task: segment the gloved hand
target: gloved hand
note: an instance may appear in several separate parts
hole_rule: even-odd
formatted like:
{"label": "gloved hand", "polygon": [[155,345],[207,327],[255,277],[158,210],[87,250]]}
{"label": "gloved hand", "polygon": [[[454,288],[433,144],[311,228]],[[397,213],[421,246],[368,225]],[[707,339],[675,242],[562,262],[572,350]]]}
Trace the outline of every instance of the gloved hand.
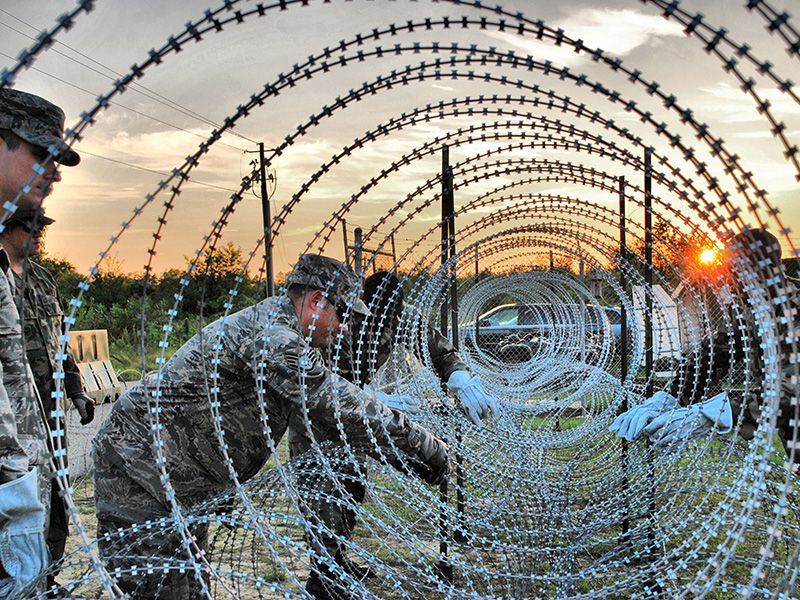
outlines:
{"label": "gloved hand", "polygon": [[661,415],[652,421],[644,430],[656,447],[665,447],[680,439],[694,439],[703,437],[714,428],[718,428],[719,433],[727,433],[731,431],[733,422],[731,406],[726,393],[723,392],[702,403],[679,409]]}
{"label": "gloved hand", "polygon": [[48,565],[48,556],[44,533],[45,508],[38,498],[38,468],[33,468],[23,476],[0,486],[0,560],[3,568],[9,577],[0,580],[0,597],[18,596],[22,598],[22,592],[33,582]]}
{"label": "gloved hand", "polygon": [[438,485],[448,476],[450,469],[448,455],[448,447],[445,442],[413,423],[408,438],[411,454],[408,462],[413,473],[431,485]]}
{"label": "gloved hand", "polygon": [[93,400],[87,395],[83,393],[71,397],[71,400],[80,417],[80,424],[85,425],[93,421],[95,413],[95,405]]}
{"label": "gloved hand", "polygon": [[390,408],[409,414],[414,414],[418,413],[422,403],[419,398],[406,394],[387,394],[383,392],[374,390],[369,385],[365,385],[364,390],[373,395],[380,401]]}
{"label": "gloved hand", "polygon": [[630,441],[637,439],[648,424],[661,414],[679,406],[678,400],[664,391],[659,391],[640,405],[635,406],[618,416],[609,428],[610,431],[618,431],[617,436]]}
{"label": "gloved hand", "polygon": [[490,420],[499,416],[499,410],[496,400],[485,392],[477,375],[471,377],[467,371],[457,370],[452,373],[447,382],[448,390],[456,394],[462,405],[467,415],[474,424],[480,426],[483,420]]}

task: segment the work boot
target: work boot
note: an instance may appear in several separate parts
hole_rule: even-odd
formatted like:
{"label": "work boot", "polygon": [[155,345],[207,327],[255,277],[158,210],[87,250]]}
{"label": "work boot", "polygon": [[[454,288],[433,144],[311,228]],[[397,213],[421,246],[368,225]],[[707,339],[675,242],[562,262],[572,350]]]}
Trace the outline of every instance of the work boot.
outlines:
{"label": "work boot", "polygon": [[335,553],[334,558],[337,564],[341,566],[343,570],[356,580],[361,581],[377,577],[376,573],[370,566],[357,564],[350,560],[342,550],[340,550]]}
{"label": "work boot", "polygon": [[324,578],[317,571],[312,570],[306,583],[305,590],[310,596],[316,600],[350,600],[354,598],[343,585],[335,583],[332,579]]}
{"label": "work boot", "polygon": [[49,599],[58,599],[65,598],[69,595],[67,592],[55,578],[53,575],[47,575],[46,580],[46,589],[45,596]]}

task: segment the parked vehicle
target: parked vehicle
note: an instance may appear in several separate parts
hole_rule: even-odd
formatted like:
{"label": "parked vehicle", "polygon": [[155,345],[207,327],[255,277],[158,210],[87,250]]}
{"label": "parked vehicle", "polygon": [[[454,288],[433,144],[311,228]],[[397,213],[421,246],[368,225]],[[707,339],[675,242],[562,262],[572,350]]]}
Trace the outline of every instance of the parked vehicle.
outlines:
{"label": "parked vehicle", "polygon": [[[575,351],[594,345],[602,336],[611,334],[617,340],[621,333],[621,310],[617,307],[574,304],[506,304],[494,308],[480,316],[477,325],[471,323],[464,325],[464,344],[491,352],[503,360],[514,360],[525,361],[536,354],[551,350],[562,352]],[[479,344],[475,344],[476,334]]]}

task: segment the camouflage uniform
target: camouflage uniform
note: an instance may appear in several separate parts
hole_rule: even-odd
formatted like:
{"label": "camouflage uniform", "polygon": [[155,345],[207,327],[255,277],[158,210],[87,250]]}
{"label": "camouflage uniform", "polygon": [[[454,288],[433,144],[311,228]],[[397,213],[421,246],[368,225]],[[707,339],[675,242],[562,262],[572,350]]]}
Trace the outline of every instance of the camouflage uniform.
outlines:
{"label": "camouflage uniform", "polygon": [[[41,477],[48,478],[49,449],[43,409],[37,397],[30,369],[26,363],[19,314],[15,303],[16,289],[13,277],[9,277],[9,259],[4,249],[0,248],[0,353],[4,394],[0,392],[0,415],[3,415],[2,407],[5,403],[2,396],[6,395],[16,418],[16,442],[11,439],[10,427],[0,425],[2,480],[7,478],[8,473],[17,472],[24,462],[19,452],[20,448],[26,453],[28,465],[44,467],[40,470]],[[62,109],[43,98],[16,89],[4,88],[0,90],[0,129],[7,130],[33,146],[43,149],[52,148],[60,165],[75,166],[80,162],[80,156],[63,141],[65,115]],[[49,480],[48,486],[40,491],[46,505],[49,504]],[[28,202],[32,199],[20,191],[20,202]],[[11,202],[15,197],[0,197],[0,202]],[[33,200],[38,203],[44,199],[40,197]],[[0,422],[7,422],[7,418],[0,417]],[[16,194],[17,190],[12,189],[7,193]],[[24,182],[13,182],[21,187]]]}
{"label": "camouflage uniform", "polygon": [[[160,373],[160,433],[166,469],[180,505],[187,508],[233,485],[217,439],[210,403],[217,402],[230,463],[242,482],[256,475],[284,433],[290,419],[312,414],[316,423],[328,430],[338,429],[337,413],[351,445],[378,458],[380,449],[393,467],[413,470],[425,478],[426,469],[415,457],[427,461],[444,447],[426,431],[327,370],[319,352],[307,345],[290,298],[274,297],[211,324],[186,343],[167,362]],[[121,396],[92,444],[95,467],[95,494],[100,550],[111,566],[124,568],[148,562],[150,554],[161,558],[183,555],[179,536],[172,532],[137,535],[135,553],[141,559],[116,554],[112,534],[119,528],[166,516],[170,511],[154,454],[148,406],[156,381],[152,377]],[[160,589],[169,590],[168,598],[177,597],[175,589],[187,596],[199,594],[194,575],[177,573],[145,575],[123,574],[118,580],[120,587],[139,596],[156,597]],[[262,421],[257,382],[264,387]],[[411,459],[404,464],[394,447]],[[201,548],[206,526],[199,525]]]}
{"label": "camouflage uniform", "polygon": [[[370,383],[375,374],[390,358],[396,341],[404,302],[404,295],[401,283],[392,272],[382,271],[369,276],[364,283],[364,298],[374,307],[376,314],[353,312],[348,329],[337,344],[328,349],[328,359],[334,371],[350,381],[359,385]],[[448,339],[432,326],[427,325],[426,334],[427,349],[435,372],[444,384],[455,371],[467,371],[468,367]],[[423,353],[419,344],[415,343],[412,352],[420,359]]]}
{"label": "camouflage uniform", "polygon": [[[301,486],[313,490],[307,501],[307,517],[311,521],[320,520],[325,527],[315,537],[331,556],[346,569],[353,569],[346,557],[342,541],[350,539],[357,522],[357,514],[347,504],[363,504],[367,491],[363,482],[366,475],[366,461],[357,454],[337,466],[338,482],[348,497],[344,498],[333,481],[315,476],[314,481],[301,481]],[[349,331],[340,337],[337,348],[328,348],[325,355],[333,371],[349,381],[362,386],[371,382],[373,376],[390,358],[396,338],[399,322],[399,311],[395,311],[390,319],[381,320],[381,314],[366,317],[355,313],[349,324]],[[342,444],[337,431],[319,426],[319,421],[312,412],[308,423],[296,418],[290,421],[288,435],[290,455],[293,459],[308,451],[312,445],[312,437],[318,443]],[[446,382],[454,371],[467,369],[466,364],[450,342],[433,327],[427,326],[427,343],[434,369],[442,382]],[[376,330],[383,324],[381,331]],[[326,528],[332,535],[325,533]]]}
{"label": "camouflage uniform", "polygon": [[[399,315],[395,314],[379,332],[375,331],[380,323],[380,316],[366,318],[355,314],[352,320],[349,333],[342,336],[341,350],[329,350],[330,361],[335,364],[339,374],[350,381],[361,385],[369,383],[377,371],[388,361],[395,344],[399,323]],[[459,370],[468,370],[467,365],[449,340],[433,327],[427,325],[427,344],[434,371],[442,382],[446,382],[452,373]],[[421,353],[420,349],[415,347],[414,351],[420,357]]]}
{"label": "camouflage uniform", "polygon": [[6,274],[8,270],[8,260],[4,250],[0,249],[0,341],[0,373],[2,373],[2,385],[0,385],[0,483],[5,483],[14,479],[25,473],[29,466],[41,465],[45,463],[46,449],[40,443],[44,438],[37,412],[30,409],[35,407],[31,380],[26,377],[27,373],[22,346],[20,321],[11,286]]}
{"label": "camouflage uniform", "polygon": [[[28,467],[39,467],[40,490],[39,495],[46,508],[50,506],[50,455],[47,438],[49,432],[45,428],[43,418],[43,409],[40,405],[30,369],[25,360],[25,354],[22,343],[22,328],[16,303],[17,289],[13,278],[7,275],[11,271],[5,251],[0,248],[0,362],[3,374],[3,387],[16,421],[16,442],[9,439],[3,447],[3,451],[9,459],[3,466],[3,479],[6,470],[18,472],[21,466],[24,473]],[[20,446],[28,460],[24,462],[19,453]]]}
{"label": "camouflage uniform", "polygon": [[[39,482],[38,493],[44,507],[44,522],[41,527],[46,530],[49,522],[50,483],[49,435],[44,408],[37,393],[30,368],[26,361],[20,317],[16,304],[17,294],[14,278],[9,275],[9,260],[5,250],[0,249],[0,364],[2,368],[2,391],[0,397],[0,483],[13,478],[29,466],[39,467]],[[10,88],[1,88],[0,93],[0,130],[5,148],[0,165],[2,172],[0,194],[0,203],[17,203],[20,210],[38,207],[58,179],[55,163],[65,166],[76,166],[81,157],[63,141],[65,114],[59,107],[38,96]],[[41,508],[16,495],[26,505],[20,505],[20,515],[4,514],[0,520],[1,543],[4,561],[20,550],[9,534],[13,523],[23,524],[22,513],[41,515]],[[29,531],[28,540],[31,544],[16,562],[24,562],[35,572],[40,570],[46,553],[41,545],[40,531]],[[5,409],[9,404],[16,420],[16,436],[13,431]],[[14,586],[29,585],[28,574],[16,575]],[[42,159],[36,148],[48,151],[56,157]],[[15,491],[0,491],[4,500],[11,499]],[[35,148],[18,147],[17,137]],[[28,172],[20,166],[29,165],[35,160],[39,163]]]}
{"label": "camouflage uniform", "polygon": [[[25,260],[24,276],[12,271],[17,290],[21,292],[18,297],[18,306],[23,318],[25,351],[39,395],[49,419],[50,428],[55,429],[55,419],[51,416],[55,406],[55,400],[52,396],[54,379],[57,366],[55,358],[60,352],[63,319],[64,315],[58,290],[52,276],[44,267],[30,260]],[[64,501],[60,494],[57,482],[53,479],[50,483],[51,495],[51,508],[47,541],[52,561],[58,561],[63,557],[68,531],[68,518]],[[81,376],[71,351],[67,348],[66,356],[62,363],[64,378],[61,392],[69,399],[84,394]],[[66,442],[66,417],[59,420],[64,432],[62,444]]]}
{"label": "camouflage uniform", "polygon": [[[746,303],[740,302],[742,313],[740,324],[732,315],[729,331],[717,332],[702,341],[696,352],[685,353],[682,358],[681,374],[673,379],[669,393],[678,398],[682,406],[693,404],[727,390],[735,423],[742,415],[738,433],[746,440],[753,439],[761,415],[762,393],[760,384],[764,374],[763,355],[755,317]],[[781,378],[780,409],[776,427],[788,456],[790,449],[788,443],[792,439],[795,408],[793,399],[797,394],[796,385],[797,365],[792,363],[790,355],[791,347],[786,342],[789,325],[800,328],[800,311],[794,307],[794,323],[784,324],[778,318],[778,330]],[[731,367],[744,364],[745,359],[744,347],[749,347],[749,385],[747,390],[737,390],[738,381],[733,381],[736,371]],[[784,276],[779,294],[785,294],[790,304],[796,307],[798,302],[798,280]]]}

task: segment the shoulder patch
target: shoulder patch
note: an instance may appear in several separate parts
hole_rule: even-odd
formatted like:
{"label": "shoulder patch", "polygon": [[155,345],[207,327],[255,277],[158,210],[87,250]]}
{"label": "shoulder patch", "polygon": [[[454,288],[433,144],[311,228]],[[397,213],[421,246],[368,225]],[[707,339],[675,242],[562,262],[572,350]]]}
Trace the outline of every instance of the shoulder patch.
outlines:
{"label": "shoulder patch", "polygon": [[321,355],[318,349],[310,348],[301,350],[299,354],[291,353],[284,354],[284,358],[287,368],[293,371],[300,372],[307,372],[322,368],[324,363]]}

